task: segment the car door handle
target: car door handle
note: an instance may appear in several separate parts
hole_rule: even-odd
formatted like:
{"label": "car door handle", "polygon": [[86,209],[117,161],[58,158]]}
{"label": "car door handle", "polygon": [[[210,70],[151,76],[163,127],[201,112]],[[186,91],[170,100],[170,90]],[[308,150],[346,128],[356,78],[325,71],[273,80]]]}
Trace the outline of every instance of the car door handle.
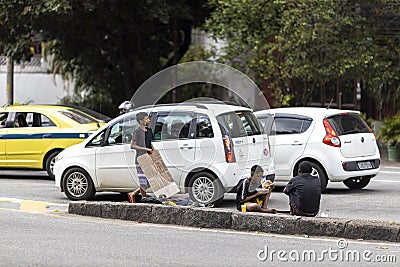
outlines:
{"label": "car door handle", "polygon": [[44,133],[43,138],[51,138],[52,135],[50,134],[45,134]]}
{"label": "car door handle", "polygon": [[188,150],[193,148],[193,147],[186,144],[184,145],[183,145],[179,148],[182,149],[188,149]]}
{"label": "car door handle", "polygon": [[299,146],[304,144],[302,143],[301,143],[298,141],[294,141],[292,144],[292,146]]}

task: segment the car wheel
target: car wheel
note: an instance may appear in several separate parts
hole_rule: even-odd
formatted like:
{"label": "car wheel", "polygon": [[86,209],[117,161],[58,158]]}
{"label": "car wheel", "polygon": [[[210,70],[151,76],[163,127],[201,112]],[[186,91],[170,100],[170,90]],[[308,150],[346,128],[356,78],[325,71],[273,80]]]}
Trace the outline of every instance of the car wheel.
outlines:
{"label": "car wheel", "polygon": [[370,177],[357,177],[355,178],[351,178],[347,179],[344,181],[343,182],[348,188],[353,189],[361,189],[368,185],[370,181]]}
{"label": "car wheel", "polygon": [[87,172],[80,168],[72,168],[67,171],[63,177],[63,185],[64,191],[67,197],[71,200],[87,200],[93,198],[96,192],[92,180]]}
{"label": "car wheel", "polygon": [[55,179],[55,176],[53,172],[54,166],[55,161],[57,156],[61,151],[54,151],[47,156],[45,164],[45,168],[50,178],[53,180]]}
{"label": "car wheel", "polygon": [[312,162],[307,162],[311,164],[312,168],[311,176],[317,176],[320,178],[321,186],[321,192],[325,192],[328,183],[328,179],[326,174],[324,170],[319,164]]}
{"label": "car wheel", "polygon": [[204,204],[213,204],[221,201],[224,195],[224,190],[219,180],[213,175],[207,172],[200,172],[195,174],[190,178],[189,185],[189,190],[188,188],[190,198],[194,201]]}

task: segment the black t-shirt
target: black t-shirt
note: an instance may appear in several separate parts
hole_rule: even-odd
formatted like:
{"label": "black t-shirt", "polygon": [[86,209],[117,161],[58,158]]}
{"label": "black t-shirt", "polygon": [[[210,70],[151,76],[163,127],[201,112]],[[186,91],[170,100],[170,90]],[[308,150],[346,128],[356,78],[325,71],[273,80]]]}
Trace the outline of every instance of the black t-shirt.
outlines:
{"label": "black t-shirt", "polygon": [[285,194],[289,195],[289,199],[290,203],[294,204],[300,211],[307,213],[313,213],[319,210],[321,194],[321,185],[319,177],[308,174],[302,174],[291,179],[286,186]]}
{"label": "black t-shirt", "polygon": [[[152,148],[151,139],[152,141],[152,132],[151,128],[147,127],[146,126],[146,131],[143,131],[140,127],[136,129],[132,138],[132,141],[136,141],[136,145],[141,147]],[[135,163],[139,163],[137,161],[137,157],[146,153],[148,153],[144,150],[136,150],[136,156]]]}
{"label": "black t-shirt", "polygon": [[[241,210],[241,206],[244,202],[243,201],[246,197],[251,196],[257,194],[257,190],[251,190],[254,188],[250,188],[250,183],[251,185],[249,178],[244,178],[238,183],[237,188],[237,194],[236,199],[237,209],[240,210]],[[254,189],[255,189],[260,186],[259,185],[255,185]]]}

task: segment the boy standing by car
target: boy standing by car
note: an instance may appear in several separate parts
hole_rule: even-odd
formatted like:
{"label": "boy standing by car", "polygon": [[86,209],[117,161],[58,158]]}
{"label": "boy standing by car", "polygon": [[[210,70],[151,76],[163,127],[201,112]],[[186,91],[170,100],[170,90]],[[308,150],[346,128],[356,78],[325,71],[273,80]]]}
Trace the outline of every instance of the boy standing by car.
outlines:
{"label": "boy standing by car", "polygon": [[283,192],[289,196],[290,211],[292,215],[296,215],[303,216],[313,217],[317,215],[319,211],[321,194],[321,183],[319,177],[311,175],[312,167],[310,163],[305,161],[300,163],[298,173],[299,175],[291,179],[284,189]]}
{"label": "boy standing by car", "polygon": [[276,213],[276,210],[267,208],[267,206],[274,184],[268,180],[264,183],[263,188],[259,188],[261,184],[262,177],[264,172],[261,166],[255,164],[251,169],[251,174],[250,178],[246,178],[240,181],[237,187],[237,194],[236,199],[237,209],[240,211],[256,211],[268,213]]}
{"label": "boy standing by car", "polygon": [[150,120],[146,112],[140,112],[136,114],[136,119],[139,124],[139,126],[135,131],[132,138],[131,143],[131,148],[136,150],[136,154],[135,161],[137,173],[139,181],[139,188],[132,192],[128,193],[129,202],[132,203],[137,202],[136,198],[140,192],[142,197],[147,197],[146,191],[149,187],[148,181],[143,172],[137,160],[138,157],[146,153],[153,153],[153,146],[151,142],[153,134],[151,128],[147,127],[150,123]]}

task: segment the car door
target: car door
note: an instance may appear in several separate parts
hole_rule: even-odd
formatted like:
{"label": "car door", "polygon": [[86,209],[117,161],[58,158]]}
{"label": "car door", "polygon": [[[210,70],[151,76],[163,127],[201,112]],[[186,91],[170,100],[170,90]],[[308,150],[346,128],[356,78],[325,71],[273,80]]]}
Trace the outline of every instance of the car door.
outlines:
{"label": "car door", "polygon": [[271,152],[275,165],[275,169],[277,178],[282,177],[292,177],[292,167],[299,157],[300,158],[304,151],[311,133],[313,119],[305,116],[289,114],[275,114],[271,132],[269,137],[271,146]]}
{"label": "car door", "polygon": [[9,113],[7,112],[1,112],[0,115],[0,165],[1,167],[5,167],[7,165],[6,156],[6,137],[8,130],[6,126],[7,120]]}
{"label": "car door", "polygon": [[153,114],[155,122],[153,133],[153,145],[160,153],[174,180],[179,183],[182,175],[190,164],[195,160],[196,142],[194,136],[190,136],[191,132],[193,134],[192,122],[195,115],[192,111],[186,112],[179,111],[181,112],[158,112]]}
{"label": "car door", "polygon": [[[243,122],[242,118],[244,112],[239,111],[235,112],[229,112],[218,115],[217,119],[220,125],[222,131],[224,135],[225,131],[229,136],[233,143],[234,160],[238,165],[239,169],[244,171],[249,164],[248,160],[250,156],[249,153],[249,143],[250,139],[247,134]],[[243,174],[238,175],[245,175],[245,173],[241,173]]]}
{"label": "car door", "polygon": [[221,140],[214,137],[214,133],[210,117],[206,114],[198,113],[195,120],[195,131],[194,135],[196,140],[196,145],[195,158],[194,163],[198,165],[205,166],[213,162],[216,162],[215,158],[217,157],[217,148],[219,148]]}
{"label": "car door", "polygon": [[340,150],[343,156],[349,158],[369,156],[375,155],[377,150],[376,139],[370,128],[368,126],[357,113],[343,113],[332,116],[327,118],[332,125],[334,125],[336,131],[339,136],[342,143]]}
{"label": "car door", "polygon": [[99,187],[105,189],[110,188],[133,188],[138,187],[137,175],[135,165],[135,150],[130,148],[130,143],[132,135],[139,125],[138,124],[133,113],[126,117],[125,117],[111,125],[105,130],[104,136],[105,136],[101,146],[96,148],[95,165],[96,170],[95,171]]}
{"label": "car door", "polygon": [[266,164],[266,161],[269,157],[269,144],[268,135],[262,130],[261,126],[252,112],[247,111],[245,112],[239,112],[238,115],[242,122],[242,126],[246,131],[248,147],[247,164],[246,168],[250,168],[256,164]]}
{"label": "car door", "polygon": [[[13,118],[13,123],[8,129],[6,142],[5,144],[7,165],[10,167],[40,167],[42,164],[43,153],[47,151],[47,147],[50,147],[54,140],[51,135],[59,132],[59,130],[54,122],[44,114],[36,112],[15,112]],[[45,121],[47,122],[45,126],[40,123],[40,121]],[[39,121],[39,123],[35,123],[33,122]]]}

